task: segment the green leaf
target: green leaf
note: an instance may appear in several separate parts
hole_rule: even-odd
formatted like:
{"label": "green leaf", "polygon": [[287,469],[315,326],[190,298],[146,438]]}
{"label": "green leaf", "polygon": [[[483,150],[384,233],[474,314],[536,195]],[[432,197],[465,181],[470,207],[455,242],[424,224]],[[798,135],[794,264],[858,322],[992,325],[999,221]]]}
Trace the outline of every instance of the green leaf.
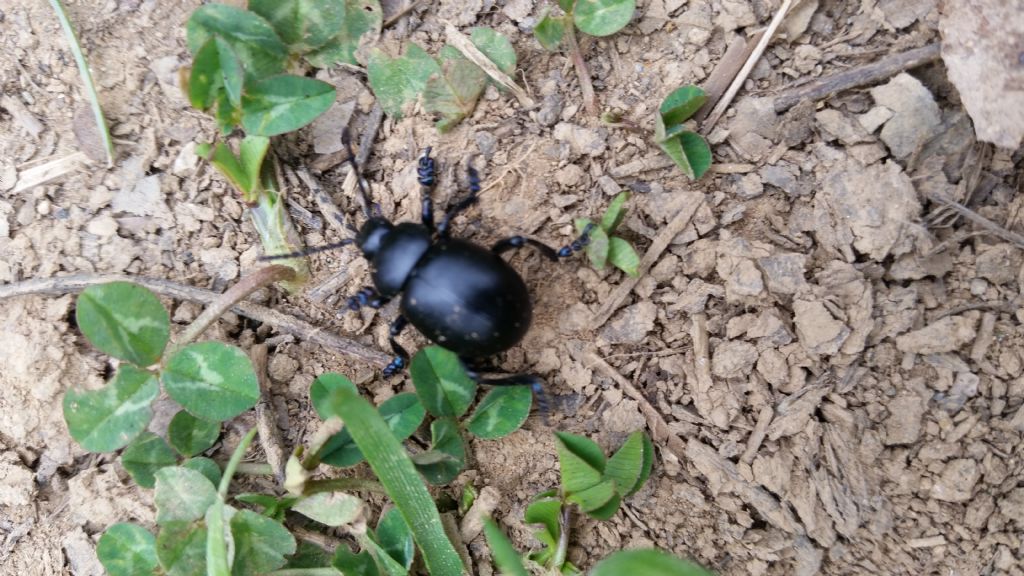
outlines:
{"label": "green leaf", "polygon": [[284,74],[267,78],[248,87],[242,101],[242,124],[247,133],[265,136],[272,136],[297,130],[308,124],[328,110],[335,100],[336,94],[335,88],[326,82],[310,78]]}
{"label": "green leaf", "polygon": [[468,430],[478,437],[486,439],[496,439],[507,435],[518,429],[526,421],[532,404],[533,394],[531,388],[527,386],[500,386],[492,389],[479,404],[470,419],[467,426]]}
{"label": "green leaf", "polygon": [[439,417],[451,416],[459,417],[466,413],[476,393],[477,385],[465,372],[456,354],[435,345],[421,349],[413,358],[410,365],[410,371],[417,394],[423,406],[433,415]]}
{"label": "green leaf", "polygon": [[601,477],[605,467],[605,459],[603,453],[597,444],[585,437],[563,432],[556,432],[557,448],[561,471],[562,483],[566,493],[570,494],[582,491],[592,487],[601,482]]}
{"label": "green leaf", "polygon": [[375,44],[380,35],[382,26],[382,10],[378,0],[344,0],[345,17],[340,31],[322,47],[305,55],[306,59],[314,68],[326,68],[340,64],[356,65],[364,63],[359,49],[364,46]]}
{"label": "green leaf", "polygon": [[241,122],[241,108],[231,103],[226,91],[217,91],[217,97],[215,117],[219,129],[222,135],[226,137],[230,135]]}
{"label": "green leaf", "polygon": [[576,0],[558,0],[558,5],[567,13],[571,12],[575,6]]}
{"label": "green leaf", "polygon": [[260,173],[270,146],[270,138],[263,136],[251,135],[247,135],[243,138],[239,148],[239,157],[241,169],[244,173],[249,184],[243,191],[250,192],[259,187]]}
{"label": "green leaf", "polygon": [[383,420],[366,400],[351,391],[342,389],[333,393],[331,401],[332,413],[337,414],[350,427],[353,436],[374,472],[412,531],[414,539],[422,552],[427,569],[432,576],[461,576],[464,570],[460,557],[445,534],[439,513],[426,487],[420,479],[410,458]]}
{"label": "green leaf", "polygon": [[182,467],[200,472],[205,477],[214,485],[218,485],[221,480],[221,470],[215,461],[209,458],[200,456],[188,459],[182,463]]}
{"label": "green leaf", "polygon": [[475,27],[470,29],[470,38],[473,44],[504,73],[510,75],[515,73],[517,59],[515,51],[511,43],[505,36],[490,28],[482,27]]}
{"label": "green leaf", "polygon": [[263,494],[245,493],[234,496],[238,501],[259,506],[263,509],[260,514],[278,521],[283,521],[286,512],[291,508],[304,497],[291,495],[279,497]]}
{"label": "green leaf", "polygon": [[429,77],[423,91],[423,105],[426,112],[441,116],[435,125],[441,134],[448,131],[473,112],[479,97],[487,85],[487,76],[484,71],[466,58],[454,47],[446,45],[441,50],[438,57],[441,70]]}
{"label": "green leaf", "polygon": [[203,420],[195,417],[183,410],[178,412],[172,419],[168,428],[168,439],[171,446],[181,454],[187,457],[194,456],[210,448],[220,435],[220,423]]}
{"label": "green leaf", "polygon": [[156,553],[156,539],[152,534],[140,526],[128,523],[120,523],[110,526],[104,533],[97,545],[96,551],[99,559],[110,576],[135,576],[139,574],[151,574],[158,568],[158,561]]}
{"label": "green leaf", "polygon": [[377,542],[388,555],[406,570],[410,570],[415,554],[415,548],[412,533],[401,514],[396,508],[392,508],[380,517],[376,530]]}
{"label": "green leaf", "polygon": [[283,71],[287,60],[287,49],[268,21],[253,12],[223,4],[207,4],[197,8],[192,14],[187,25],[187,43],[190,51],[195,55],[212,37],[219,37],[228,43],[241,62],[249,78],[260,79]]}
{"label": "green leaf", "polygon": [[701,88],[692,85],[679,88],[670,93],[662,103],[659,109],[659,113],[665,126],[670,127],[680,124],[694,115],[707,100],[707,95]]}
{"label": "green leaf", "polygon": [[639,274],[640,257],[628,241],[618,237],[611,237],[609,240],[608,262],[633,277],[637,277]]}
{"label": "green leaf", "polygon": [[611,480],[604,480],[583,490],[573,492],[567,495],[566,499],[570,502],[579,505],[582,510],[586,512],[590,512],[599,509],[616,497],[615,486]]}
{"label": "green leaf", "polygon": [[684,173],[692,179],[699,179],[711,166],[711,151],[706,141],[699,135],[693,132],[685,131],[675,138],[669,139],[660,143],[661,147]]}
{"label": "green leaf", "polygon": [[231,558],[229,558],[229,549],[234,550],[234,539],[229,529],[228,520],[237,511],[232,507],[227,506],[223,499],[218,498],[206,511],[204,520],[207,530],[206,552],[207,576],[231,576]]}
{"label": "green leaf", "polygon": [[260,397],[259,386],[251,361],[240,349],[217,342],[203,342],[186,346],[168,360],[161,377],[167,393],[193,415],[207,420],[220,421],[229,419],[254,406]]}
{"label": "green leaf", "polygon": [[[380,414],[399,441],[403,441],[411,435],[421,424],[425,416],[426,412],[415,393],[402,393],[384,401],[378,409]],[[321,462],[332,466],[343,467],[355,465],[363,460],[363,456],[347,431],[344,427],[340,432],[327,441],[321,451]]]}
{"label": "green leaf", "polygon": [[127,282],[112,282],[87,288],[79,297],[76,304],[76,322],[90,344],[105,353],[143,367],[157,363],[169,339],[169,315],[155,295],[146,288]]}
{"label": "green leaf", "polygon": [[[299,540],[297,543],[297,550],[295,554],[289,557],[283,569],[312,569],[329,568],[331,564],[332,555],[324,549],[305,540]],[[323,573],[335,576],[339,576],[335,573],[331,572],[327,572]],[[309,572],[309,576],[314,576],[318,574],[317,572]]]}
{"label": "green leaf", "polygon": [[233,576],[245,576],[270,572],[283,566],[286,562],[285,556],[292,554],[296,551],[296,541],[286,527],[280,523],[249,510],[242,509],[236,511],[230,520],[230,528],[234,543],[234,561],[231,572]]}
{"label": "green leaf", "polygon": [[581,31],[592,36],[606,36],[617,32],[627,25],[631,20],[636,7],[635,0],[577,0],[573,13],[575,24]]}
{"label": "green leaf", "polygon": [[153,488],[155,484],[155,472],[163,467],[177,465],[177,456],[161,437],[149,432],[144,432],[124,450],[121,456],[121,464],[130,474],[137,484],[145,488]]}
{"label": "green leaf", "polygon": [[618,228],[625,216],[627,211],[625,205],[630,196],[629,191],[622,191],[614,198],[603,216],[599,225],[607,234],[612,234]]}
{"label": "green leaf", "polygon": [[168,523],[162,527],[156,539],[157,555],[161,568],[166,572],[167,576],[206,576],[206,551],[207,529],[203,524],[186,521],[173,521]]}
{"label": "green leaf", "polygon": [[216,44],[219,66],[223,85],[229,101],[234,108],[240,106],[244,79],[244,72],[243,65],[231,45],[221,37],[215,37],[211,40]]}
{"label": "green leaf", "polygon": [[652,470],[654,454],[653,443],[648,435],[645,432],[642,436],[643,452],[643,460],[641,468],[641,473],[633,488],[623,496],[631,496],[641,489],[648,479]]}
{"label": "green leaf", "polygon": [[398,119],[402,117],[402,110],[405,104],[416,99],[423,90],[432,74],[440,73],[440,66],[428,53],[415,43],[408,43],[404,56],[392,59],[379,50],[372,50],[368,61],[367,70],[368,79],[374,94],[381,106],[388,115]]}
{"label": "green leaf", "polygon": [[344,543],[337,548],[331,565],[346,576],[378,576],[380,573],[374,560],[369,552],[363,551],[357,554],[353,553]]}
{"label": "green leaf", "polygon": [[626,441],[608,460],[604,472],[604,478],[614,481],[618,494],[626,494],[634,490],[643,470],[644,460],[644,441],[645,433],[641,431],[636,431],[629,436]]}
{"label": "green leaf", "polygon": [[330,401],[332,393],[342,388],[358,393],[356,386],[346,377],[337,373],[330,372],[322,374],[315,379],[310,388],[310,401],[318,415],[321,419],[326,420],[332,416]]}
{"label": "green leaf", "polygon": [[373,538],[369,536],[359,539],[363,549],[370,552],[373,557],[379,572],[384,575],[389,576],[408,576],[408,570],[401,565],[384,550]]}
{"label": "green leaf", "polygon": [[565,28],[567,21],[566,17],[554,17],[546,10],[544,15],[534,28],[534,35],[543,48],[549,51],[553,51],[557,49],[562,42],[565,32]]}
{"label": "green leaf", "polygon": [[208,508],[218,499],[215,486],[201,473],[192,469],[181,467],[164,467],[155,472],[156,483],[154,497],[154,501],[157,507],[157,523],[162,525],[175,521],[191,521],[203,518]]}
{"label": "green leaf", "polygon": [[590,573],[591,576],[621,576],[625,574],[641,574],[645,576],[714,576],[713,573],[696,564],[684,561],[662,551],[650,549],[648,550],[626,550],[613,553],[597,564]]}
{"label": "green leaf", "polygon": [[485,535],[495,563],[503,576],[529,576],[517,552],[508,538],[497,524],[491,518],[486,518],[484,525]]}
{"label": "green leaf", "polygon": [[292,510],[323,524],[334,527],[350,524],[361,516],[363,509],[363,502],[358,498],[349,494],[340,493],[321,493],[315,494],[301,500],[292,506]]}
{"label": "green leaf", "polygon": [[621,504],[622,496],[618,493],[614,493],[610,499],[603,505],[593,509],[585,511],[586,514],[597,520],[608,520],[612,518],[618,510]]}
{"label": "green leaf", "polygon": [[190,72],[188,84],[188,95],[191,106],[204,111],[215,105],[218,92],[223,86],[223,78],[216,39],[209,39],[196,54]]}
{"label": "green leaf", "polygon": [[218,142],[213,148],[209,160],[218,170],[221,174],[229,180],[238,190],[244,194],[251,193],[256,184],[256,180],[252,179],[235,154],[224,142]]}
{"label": "green leaf", "polygon": [[273,27],[276,32],[293,53],[303,54],[323,45],[335,35],[343,23],[346,15],[343,4],[337,0],[249,0],[248,9],[266,19]]}
{"label": "green leaf", "polygon": [[561,519],[563,502],[554,490],[539,495],[528,505],[524,517],[525,522],[532,524],[540,524],[544,528],[534,532],[535,537],[545,545],[544,549],[529,554],[530,559],[543,565],[550,567],[561,566],[564,562],[564,558],[555,557],[559,554],[562,535]]}
{"label": "green leaf", "polygon": [[87,450],[94,452],[109,452],[124,447],[142,432],[152,417],[151,403],[159,393],[159,386],[155,375],[128,364],[121,364],[113,379],[102,388],[92,391],[67,390],[63,402],[64,417],[73,438]]}
{"label": "green leaf", "polygon": [[[600,226],[594,226],[589,233],[589,242],[586,247],[586,251],[591,264],[598,269],[603,269],[607,261],[609,249],[609,240],[608,236]],[[575,219],[575,225],[577,230],[581,235],[585,227],[592,221],[585,219]]]}
{"label": "green leaf", "polygon": [[431,484],[438,485],[446,484],[455,478],[465,468],[465,444],[454,419],[449,417],[435,420],[431,423],[432,444],[429,451],[415,455],[413,459],[419,471]]}

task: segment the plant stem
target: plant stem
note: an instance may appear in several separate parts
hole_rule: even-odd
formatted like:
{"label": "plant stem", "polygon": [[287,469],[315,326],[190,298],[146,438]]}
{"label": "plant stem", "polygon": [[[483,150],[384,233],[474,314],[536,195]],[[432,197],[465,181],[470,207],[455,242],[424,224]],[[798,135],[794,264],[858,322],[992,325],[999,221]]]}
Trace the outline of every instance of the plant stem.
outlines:
{"label": "plant stem", "polygon": [[97,129],[106,151],[108,167],[114,167],[114,149],[104,114],[100,105],[98,95],[88,65],[83,54],[76,35],[60,0],[50,0],[51,5],[56,13],[58,19],[68,38],[70,48],[83,79],[84,88],[95,118]]}
{"label": "plant stem", "polygon": [[596,104],[596,100],[589,70],[583,57],[576,38],[574,24],[570,19],[565,25],[567,43],[581,89],[584,107],[589,115],[595,117],[599,117],[599,112]]}
{"label": "plant stem", "polygon": [[562,512],[559,519],[560,529],[560,536],[552,564],[556,567],[560,568],[566,563],[569,538],[570,521],[571,507],[565,502],[563,497]]}
{"label": "plant stem", "polygon": [[296,569],[284,569],[266,573],[268,576],[337,576],[340,574],[338,570],[334,568],[300,568]]}
{"label": "plant stem", "polygon": [[176,351],[198,338],[208,327],[236,304],[258,289],[280,280],[292,280],[295,276],[295,270],[285,265],[271,265],[258,270],[252,274],[246,275],[209,305],[179,336],[171,351],[164,357],[170,357]]}
{"label": "plant stem", "polygon": [[319,493],[328,492],[362,492],[385,493],[385,489],[378,481],[369,479],[357,478],[335,478],[331,479],[312,480],[306,483],[303,493],[304,497]]}
{"label": "plant stem", "polygon": [[272,466],[268,463],[254,462],[240,462],[236,468],[236,473],[241,474],[255,476],[264,476],[273,475],[275,472]]}
{"label": "plant stem", "polygon": [[231,479],[236,471],[240,466],[241,460],[257,432],[256,428],[253,428],[244,436],[236,448],[224,470],[218,490],[218,493],[222,501],[226,500],[227,494]]}

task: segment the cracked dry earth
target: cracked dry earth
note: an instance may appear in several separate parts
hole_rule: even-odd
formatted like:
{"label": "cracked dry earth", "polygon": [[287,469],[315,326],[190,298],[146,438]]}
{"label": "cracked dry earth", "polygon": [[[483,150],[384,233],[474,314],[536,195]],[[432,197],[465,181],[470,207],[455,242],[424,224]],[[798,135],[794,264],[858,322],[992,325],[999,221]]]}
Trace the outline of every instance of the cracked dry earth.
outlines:
{"label": "cracked dry earth", "polygon": [[[420,110],[399,122],[385,118],[365,173],[386,214],[407,220],[419,207],[413,160],[430,144],[444,168],[437,195],[441,205],[454,194],[466,154],[477,153],[487,189],[479,206],[456,221],[459,233],[483,243],[521,232],[560,246],[572,236],[572,217],[597,215],[621,188],[635,192],[621,234],[656,257],[635,284],[615,270],[593,271],[582,259],[557,267],[530,253],[513,256],[537,302],[535,324],[524,343],[499,359],[504,368],[541,374],[557,404],[551,426],[590,436],[610,449],[636,428],[648,426],[658,448],[652,480],[608,523],[575,518],[570,558],[585,568],[617,548],[657,545],[727,575],[900,574],[1024,574],[1024,306],[1021,300],[1024,168],[1021,149],[985,143],[942,59],[822,99],[779,110],[775,99],[786,90],[874,62],[883,56],[957,38],[956,2],[932,0],[803,0],[768,47],[726,115],[709,134],[716,167],[696,184],[666,163],[647,135],[603,124],[583,112],[576,78],[565,55],[543,52],[529,33],[544,5],[532,0],[443,0],[422,3],[382,33],[382,46],[393,53],[409,39],[436,52],[446,24],[491,26],[512,39],[519,57],[518,78],[541,104],[523,111],[510,96],[489,89],[473,116],[442,137]],[[177,85],[177,70],[188,62],[183,25],[197,1],[79,0],[66,2],[93,71],[121,155],[113,169],[91,162],[77,134],[90,122],[77,71],[49,5],[35,0],[7,0],[0,16],[0,284],[77,273],[128,273],[221,290],[258,265],[260,251],[242,205],[221,178],[195,156],[193,142],[213,138],[213,122],[189,108]],[[95,540],[114,521],[154,522],[152,493],[134,486],[113,454],[87,454],[69,438],[61,414],[61,396],[70,386],[97,388],[111,369],[106,359],[88,347],[73,323],[74,297],[32,295],[0,300],[0,574],[101,574]],[[704,84],[732,44],[766,26],[780,3],[767,0],[646,0],[623,33],[583,44],[601,106],[651,131],[659,99],[680,84]],[[306,393],[313,378],[327,370],[349,374],[377,403],[410,386],[405,376],[383,380],[372,367],[230,314],[208,335],[244,346],[269,341],[272,401],[287,448],[307,440],[317,424]],[[455,495],[468,484],[500,493],[497,516],[521,549],[538,546],[521,517],[530,498],[558,481],[551,428],[533,416],[524,429],[501,441],[472,441],[469,467],[446,492]],[[366,265],[351,252],[312,256],[312,288],[299,297],[264,291],[255,300],[385,350],[392,308],[340,317],[335,312],[366,280]],[[288,166],[307,165],[342,208],[351,208],[337,151],[338,117],[362,134],[374,101],[360,72],[322,70],[351,116],[338,114],[281,142],[277,151]],[[307,246],[337,240],[340,234],[296,180],[289,200]],[[52,159],[71,159],[79,168],[29,189],[19,187],[19,174]],[[223,457],[253,423],[251,413],[227,424],[216,454]],[[199,313],[197,304],[165,299],[179,328]],[[478,575],[494,573],[480,539],[469,544]],[[1009,116],[986,138],[1014,142]],[[174,408],[162,406],[153,427],[164,426]],[[384,1],[385,19],[404,4]],[[424,341],[411,333],[402,342],[415,349]],[[998,89],[1009,98],[1022,84]]]}

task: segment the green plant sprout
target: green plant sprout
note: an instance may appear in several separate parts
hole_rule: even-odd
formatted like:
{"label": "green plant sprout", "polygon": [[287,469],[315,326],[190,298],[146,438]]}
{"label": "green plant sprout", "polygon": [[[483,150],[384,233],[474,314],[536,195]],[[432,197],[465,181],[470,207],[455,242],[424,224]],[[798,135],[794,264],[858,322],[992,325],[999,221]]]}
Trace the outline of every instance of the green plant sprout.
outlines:
{"label": "green plant sprout", "polygon": [[[500,574],[507,576],[524,576],[537,573],[571,575],[579,575],[583,572],[567,560],[570,522],[568,504],[575,504],[594,519],[607,520],[617,511],[622,499],[636,493],[648,479],[653,461],[653,445],[643,430],[630,435],[622,447],[607,459],[598,444],[584,437],[556,431],[562,488],[539,494],[525,511],[525,522],[542,527],[535,534],[545,547],[525,555],[519,554],[497,524],[489,518],[485,523],[485,534]],[[652,549],[615,552],[602,560],[588,573],[592,576],[619,576],[633,574],[648,576],[714,576],[711,572],[698,565],[678,559],[662,551]]]}
{"label": "green plant sprout", "polygon": [[[378,0],[251,0],[247,10],[223,4],[208,4],[195,9],[187,24],[187,45],[195,59],[184,83],[190,103],[197,109],[212,113],[224,138],[240,128],[245,133],[235,146],[223,141],[198,145],[197,154],[206,158],[224,175],[248,205],[251,218],[268,256],[298,251],[300,239],[285,209],[276,168],[270,154],[270,137],[295,131],[309,124],[333,105],[337,93],[332,85],[303,75],[303,67],[356,63],[360,45],[379,37],[382,13]],[[281,259],[280,263],[294,268],[297,277],[284,286],[293,290],[309,276],[305,258]]]}
{"label": "green plant sprout", "polygon": [[686,129],[684,122],[693,116],[707,100],[706,92],[695,86],[685,86],[671,92],[662,103],[655,118],[655,139],[660,147],[690,179],[700,179],[710,167],[712,158],[710,149],[706,141],[698,133]]}
{"label": "green plant sprout", "polygon": [[591,224],[590,240],[586,248],[588,257],[592,265],[602,271],[608,262],[634,278],[639,274],[639,267],[640,259],[635,250],[627,240],[612,235],[624,219],[626,214],[625,204],[629,197],[629,191],[623,191],[614,198],[599,223],[595,224],[590,219],[575,219],[575,227],[580,234]]}
{"label": "green plant sprout", "polygon": [[[423,108],[437,117],[436,127],[441,134],[450,130],[474,111],[479,98],[491,80],[484,71],[451,45],[444,45],[435,59],[416,43],[408,43],[404,55],[392,58],[377,48],[370,53],[367,69],[368,80],[375,95],[386,113],[397,119],[402,117],[404,107],[422,96]],[[470,30],[470,41],[505,74],[513,74],[516,66],[516,54],[509,40],[493,29],[477,27]]]}
{"label": "green plant sprout", "polygon": [[589,35],[597,37],[607,36],[618,32],[630,22],[636,7],[636,0],[558,0],[557,4],[565,14],[561,16],[554,16],[550,10],[546,10],[534,29],[534,34],[540,44],[549,51],[557,50],[564,41],[566,44],[580,83],[584,106],[588,114],[595,117],[599,115],[589,71],[580,49],[575,32],[576,28]]}

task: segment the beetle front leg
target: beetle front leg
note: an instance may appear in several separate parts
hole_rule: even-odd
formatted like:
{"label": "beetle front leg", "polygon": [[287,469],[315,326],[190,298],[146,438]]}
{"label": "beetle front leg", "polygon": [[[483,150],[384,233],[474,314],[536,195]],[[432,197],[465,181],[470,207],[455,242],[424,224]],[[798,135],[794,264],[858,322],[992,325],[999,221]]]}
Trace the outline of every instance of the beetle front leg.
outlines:
{"label": "beetle front leg", "polygon": [[423,224],[429,231],[433,232],[435,227],[434,222],[433,204],[431,193],[436,183],[436,164],[434,159],[430,157],[431,147],[427,147],[418,161],[417,166],[417,179],[421,187],[421,220]]}
{"label": "beetle front leg", "polygon": [[375,309],[378,309],[388,303],[389,299],[381,297],[373,287],[364,287],[358,291],[355,295],[349,298],[347,302],[347,308],[352,311],[356,311],[365,306]]}
{"label": "beetle front leg", "polygon": [[389,328],[389,341],[393,351],[396,356],[384,369],[382,374],[386,377],[391,376],[400,372],[408,365],[409,355],[407,351],[397,342],[396,338],[408,324],[408,320],[400,314],[392,323]]}

